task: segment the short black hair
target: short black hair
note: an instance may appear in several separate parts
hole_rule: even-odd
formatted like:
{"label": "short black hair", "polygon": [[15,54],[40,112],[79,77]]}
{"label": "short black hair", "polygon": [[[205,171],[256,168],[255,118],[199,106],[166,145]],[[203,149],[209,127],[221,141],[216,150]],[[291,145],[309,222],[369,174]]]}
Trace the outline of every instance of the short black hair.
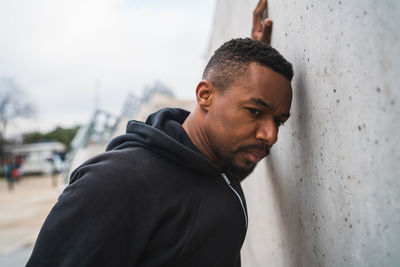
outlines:
{"label": "short black hair", "polygon": [[285,59],[278,51],[270,46],[258,41],[247,38],[239,38],[230,40],[217,49],[209,61],[203,73],[203,79],[209,80],[220,92],[223,92],[226,88],[246,71],[249,64],[254,62],[271,69],[278,73],[283,75],[287,80],[291,81],[294,75],[293,71],[292,64]]}

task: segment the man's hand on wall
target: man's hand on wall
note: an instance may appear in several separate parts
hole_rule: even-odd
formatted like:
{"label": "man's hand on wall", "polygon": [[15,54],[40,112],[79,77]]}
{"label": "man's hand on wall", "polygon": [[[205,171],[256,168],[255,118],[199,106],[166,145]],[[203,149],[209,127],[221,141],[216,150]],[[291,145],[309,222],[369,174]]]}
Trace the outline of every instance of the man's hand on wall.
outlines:
{"label": "man's hand on wall", "polygon": [[266,18],[262,24],[262,16],[265,9],[267,8],[268,2],[267,0],[260,0],[255,9],[253,13],[253,25],[251,33],[251,38],[254,40],[258,40],[266,44],[270,45],[271,41],[272,24],[272,20],[267,18],[267,20]]}

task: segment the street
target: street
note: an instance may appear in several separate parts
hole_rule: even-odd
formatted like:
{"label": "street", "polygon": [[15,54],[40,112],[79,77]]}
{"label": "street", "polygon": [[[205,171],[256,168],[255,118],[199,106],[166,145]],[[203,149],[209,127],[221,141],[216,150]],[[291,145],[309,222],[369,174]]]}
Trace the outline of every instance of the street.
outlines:
{"label": "street", "polygon": [[53,185],[52,176],[22,177],[20,181],[14,184],[14,190],[9,192],[5,179],[0,179],[0,266],[14,267],[25,266],[30,255],[36,238],[45,219],[57,199],[60,192],[60,186],[61,175],[55,177],[58,185]]}

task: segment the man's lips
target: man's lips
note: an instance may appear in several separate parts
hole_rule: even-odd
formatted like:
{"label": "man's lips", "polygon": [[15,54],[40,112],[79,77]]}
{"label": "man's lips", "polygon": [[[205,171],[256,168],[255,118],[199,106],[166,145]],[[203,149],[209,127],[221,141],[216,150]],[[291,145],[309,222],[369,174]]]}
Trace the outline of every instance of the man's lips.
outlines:
{"label": "man's lips", "polygon": [[263,157],[268,156],[270,151],[270,147],[268,145],[262,144],[254,144],[252,145],[243,145],[235,152],[240,152],[244,153],[246,159],[251,162],[256,163],[260,161]]}
{"label": "man's lips", "polygon": [[264,151],[266,150],[245,150],[246,156],[249,160],[255,163],[259,162],[262,158],[266,156],[268,154]]}

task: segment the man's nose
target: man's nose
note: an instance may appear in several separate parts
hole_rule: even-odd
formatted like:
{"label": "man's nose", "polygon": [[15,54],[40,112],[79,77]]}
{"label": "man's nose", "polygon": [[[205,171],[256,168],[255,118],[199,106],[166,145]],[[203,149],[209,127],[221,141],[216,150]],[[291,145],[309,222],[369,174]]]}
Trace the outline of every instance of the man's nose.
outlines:
{"label": "man's nose", "polygon": [[277,142],[278,134],[278,129],[276,124],[273,120],[271,121],[266,121],[261,124],[257,130],[256,135],[256,139],[261,140],[265,142],[270,146],[271,146]]}

